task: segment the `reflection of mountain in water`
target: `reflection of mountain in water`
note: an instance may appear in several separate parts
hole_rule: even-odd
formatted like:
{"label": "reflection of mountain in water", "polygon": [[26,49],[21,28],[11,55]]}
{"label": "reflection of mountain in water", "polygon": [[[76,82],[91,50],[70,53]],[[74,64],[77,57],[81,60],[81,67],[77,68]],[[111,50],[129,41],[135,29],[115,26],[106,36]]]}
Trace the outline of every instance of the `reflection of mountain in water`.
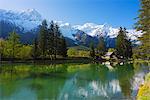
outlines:
{"label": "reflection of mountain in water", "polygon": [[[86,100],[119,100],[125,99],[130,100],[135,100],[135,97],[139,86],[144,80],[144,75],[150,71],[150,66],[146,64],[142,64],[139,63],[135,64],[127,64],[120,66],[121,65],[114,66],[112,71],[107,67],[104,66],[106,65],[89,65],[91,64],[83,65],[71,65],[67,67],[68,72],[64,73],[57,73],[46,76],[42,74],[24,73],[0,73],[0,99],[5,100],[37,100]],[[72,69],[74,70],[69,70]]]}
{"label": "reflection of mountain in water", "polygon": [[145,64],[143,63],[134,63],[134,68],[135,66],[134,73],[135,73],[132,80],[132,89],[136,91],[133,91],[133,95],[135,96],[137,94],[138,88],[140,85],[144,83],[144,77],[146,73],[150,72],[150,68],[149,64],[148,66],[146,62]]}
{"label": "reflection of mountain in water", "polygon": [[[73,77],[66,81],[64,86],[59,95],[59,100],[65,99],[66,100],[79,100],[84,99],[93,100],[116,99],[135,99],[136,93],[140,84],[142,83],[145,73],[144,70],[135,71],[137,70],[130,64],[126,64],[126,65],[115,67],[114,70],[108,70],[107,68],[103,67],[100,68],[96,71],[93,70],[93,68],[89,70],[77,72]],[[139,77],[140,76],[142,77]]]}

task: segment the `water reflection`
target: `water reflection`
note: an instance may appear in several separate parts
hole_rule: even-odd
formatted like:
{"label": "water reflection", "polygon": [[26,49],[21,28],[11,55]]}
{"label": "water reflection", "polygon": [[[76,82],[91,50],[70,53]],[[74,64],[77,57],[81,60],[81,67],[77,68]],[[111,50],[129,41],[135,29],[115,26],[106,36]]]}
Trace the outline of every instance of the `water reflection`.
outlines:
{"label": "water reflection", "polygon": [[87,98],[92,100],[98,98],[104,100],[102,99],[116,98],[114,97],[121,98],[126,98],[131,97],[131,87],[130,78],[131,80],[134,73],[133,70],[133,66],[129,65],[123,65],[125,66],[121,66],[115,67],[115,70],[111,71],[106,67],[99,67],[99,70],[92,72],[93,71],[92,69],[85,71],[81,71],[79,72],[74,76],[70,79],[66,81],[64,86],[61,92],[59,99],[64,99],[68,98],[69,100],[75,99],[73,98],[80,99]]}
{"label": "water reflection", "polygon": [[[128,64],[111,66],[114,69],[110,69],[110,65],[109,66],[105,65],[88,65],[87,64],[88,68],[87,67],[83,70],[78,70],[71,72],[62,73],[49,75],[50,76],[40,75],[34,75],[30,73],[1,73],[0,76],[0,99],[3,100],[56,100],[80,100],[84,99],[89,100],[100,100],[115,99],[113,100],[120,99],[135,99],[135,96],[139,85],[144,82],[144,76],[149,70],[148,64],[135,63],[133,64]],[[69,68],[69,66],[66,67]]]}

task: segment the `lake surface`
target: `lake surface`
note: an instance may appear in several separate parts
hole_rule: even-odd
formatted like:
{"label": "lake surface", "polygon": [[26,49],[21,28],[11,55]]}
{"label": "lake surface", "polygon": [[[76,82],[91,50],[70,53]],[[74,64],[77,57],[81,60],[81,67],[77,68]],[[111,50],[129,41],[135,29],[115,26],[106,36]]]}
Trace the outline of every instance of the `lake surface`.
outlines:
{"label": "lake surface", "polygon": [[147,63],[137,63],[133,64],[129,64],[113,66],[113,67],[107,64],[107,66],[97,65],[86,64],[82,65],[65,65],[68,71],[61,73],[39,74],[32,73],[26,72],[19,72],[21,73],[13,72],[14,73],[8,72],[2,72],[1,70],[0,79],[0,100],[121,100],[123,99],[134,100],[136,96],[139,85],[143,83],[145,74],[149,72],[150,70],[150,65]]}

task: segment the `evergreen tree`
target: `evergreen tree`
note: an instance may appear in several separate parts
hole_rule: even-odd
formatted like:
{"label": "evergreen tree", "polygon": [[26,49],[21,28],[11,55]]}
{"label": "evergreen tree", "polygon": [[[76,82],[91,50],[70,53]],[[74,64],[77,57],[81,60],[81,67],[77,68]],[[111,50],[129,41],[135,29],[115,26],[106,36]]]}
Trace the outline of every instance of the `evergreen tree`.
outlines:
{"label": "evergreen tree", "polygon": [[35,37],[32,49],[32,56],[35,61],[37,59],[39,55],[39,51],[37,50],[39,50],[38,45],[37,37],[36,39]]}
{"label": "evergreen tree", "polygon": [[48,30],[48,34],[47,37],[48,35],[47,40],[48,38],[47,43],[47,49],[48,47],[47,52],[51,59],[53,59],[53,56],[52,56],[54,53],[54,36],[55,28],[54,23],[55,22],[51,21],[50,26]]}
{"label": "evergreen tree", "polygon": [[61,40],[60,42],[61,33],[59,29],[59,27],[56,23],[55,25],[54,36],[54,57],[56,60],[56,55],[60,55],[61,46],[61,42],[60,44]]}
{"label": "evergreen tree", "polygon": [[116,47],[117,53],[120,57],[127,58],[131,58],[132,54],[132,46],[130,41],[126,35],[127,32],[125,28],[123,29],[121,26],[120,29],[118,33],[118,35],[116,41]]}
{"label": "evergreen tree", "polygon": [[91,42],[90,47],[91,51],[90,49],[90,55],[93,59],[95,56],[95,51],[93,42]]}
{"label": "evergreen tree", "polygon": [[66,41],[64,37],[61,38],[62,43],[61,41],[61,46],[60,50],[62,57],[67,57],[67,46]]}
{"label": "evergreen tree", "polygon": [[46,56],[47,50],[47,36],[48,30],[47,25],[48,27],[47,22],[46,20],[43,20],[42,25],[40,27],[39,40],[39,47],[41,54],[43,60]]}
{"label": "evergreen tree", "polygon": [[139,54],[143,57],[142,58],[150,59],[150,0],[141,0],[141,9],[139,11],[140,13],[138,17],[138,22],[136,24],[136,28],[138,31],[141,30],[143,31],[141,32],[145,33],[138,39],[141,41],[141,47],[140,45],[138,52],[139,50],[139,52],[138,56]]}
{"label": "evergreen tree", "polygon": [[1,63],[1,62],[5,55],[4,54],[5,47],[6,43],[6,41],[2,39],[0,39],[0,65]]}
{"label": "evergreen tree", "polygon": [[102,36],[99,38],[99,42],[97,46],[97,51],[101,56],[104,55],[106,51],[106,47],[105,42],[103,37]]}
{"label": "evergreen tree", "polygon": [[130,39],[128,40],[127,41],[127,48],[126,57],[131,58],[132,58],[133,53],[132,50],[132,43]]}
{"label": "evergreen tree", "polygon": [[4,55],[5,41],[3,39],[0,39],[0,62],[3,57]]}

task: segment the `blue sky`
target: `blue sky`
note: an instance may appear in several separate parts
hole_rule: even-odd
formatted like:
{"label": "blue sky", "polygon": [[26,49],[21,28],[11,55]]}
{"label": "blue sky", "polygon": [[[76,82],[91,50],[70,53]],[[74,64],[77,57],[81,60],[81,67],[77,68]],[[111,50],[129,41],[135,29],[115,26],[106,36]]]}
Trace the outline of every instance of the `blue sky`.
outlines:
{"label": "blue sky", "polygon": [[50,20],[57,20],[71,23],[72,24],[83,24],[89,22],[97,23],[98,24],[102,24],[106,23],[115,27],[123,26],[129,28],[133,28],[134,23],[137,22],[133,19],[137,17],[139,8],[139,0],[0,0],[0,9],[18,10],[22,10],[34,8],[35,9],[42,14],[43,17]]}

